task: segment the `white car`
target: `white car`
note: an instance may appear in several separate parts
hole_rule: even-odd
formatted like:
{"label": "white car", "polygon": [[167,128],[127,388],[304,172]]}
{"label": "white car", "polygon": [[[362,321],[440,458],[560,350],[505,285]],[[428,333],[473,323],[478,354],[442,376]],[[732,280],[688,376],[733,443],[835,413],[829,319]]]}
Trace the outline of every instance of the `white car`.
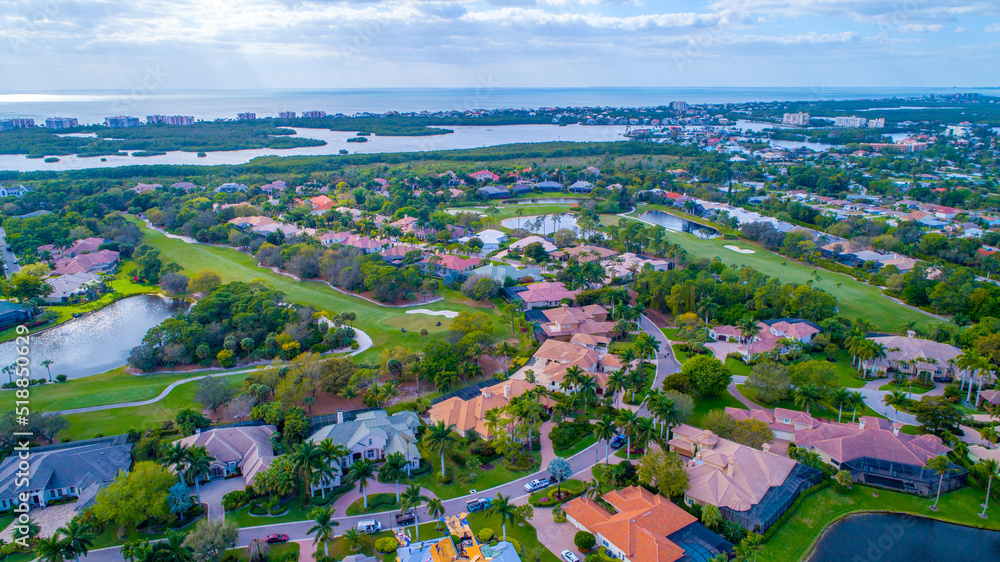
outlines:
{"label": "white car", "polygon": [[561,557],[567,562],[580,562],[580,558],[569,550],[563,550],[561,553]]}
{"label": "white car", "polygon": [[382,528],[381,522],[374,520],[369,520],[365,521],[360,521],[357,523],[357,527],[360,532],[368,534],[380,532]]}
{"label": "white car", "polygon": [[524,488],[526,492],[534,492],[545,488],[549,486],[549,480],[544,478],[540,479],[535,479],[525,484]]}

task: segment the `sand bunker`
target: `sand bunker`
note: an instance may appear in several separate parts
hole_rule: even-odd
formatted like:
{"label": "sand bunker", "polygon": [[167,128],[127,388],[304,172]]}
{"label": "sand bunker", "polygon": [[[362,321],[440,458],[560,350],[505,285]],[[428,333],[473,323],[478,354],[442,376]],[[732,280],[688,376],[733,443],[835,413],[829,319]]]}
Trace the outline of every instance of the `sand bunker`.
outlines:
{"label": "sand bunker", "polygon": [[406,311],[406,314],[423,314],[433,316],[442,316],[451,319],[457,317],[459,313],[455,311],[446,310],[438,311],[433,311],[426,309],[415,309]]}
{"label": "sand bunker", "polygon": [[724,248],[728,249],[735,252],[742,254],[752,254],[757,253],[753,250],[747,249],[742,249],[734,245],[725,245]]}

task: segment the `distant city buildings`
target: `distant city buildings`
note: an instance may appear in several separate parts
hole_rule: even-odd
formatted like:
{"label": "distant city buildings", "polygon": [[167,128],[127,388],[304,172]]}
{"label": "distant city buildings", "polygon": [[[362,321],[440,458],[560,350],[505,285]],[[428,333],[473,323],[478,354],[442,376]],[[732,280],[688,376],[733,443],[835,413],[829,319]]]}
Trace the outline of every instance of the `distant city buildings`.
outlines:
{"label": "distant city buildings", "polygon": [[160,124],[180,126],[188,126],[194,124],[194,117],[192,116],[175,115],[171,116],[161,115],[152,115],[147,117],[147,124]]}
{"label": "distant city buildings", "polygon": [[670,103],[670,108],[673,110],[681,113],[686,112],[689,108],[689,104],[683,101],[675,101]]}
{"label": "distant city buildings", "polygon": [[4,119],[0,120],[0,131],[7,130],[29,128],[35,127],[35,121],[31,118],[13,118],[11,119]]}
{"label": "distant city buildings", "polygon": [[789,125],[805,126],[809,125],[810,119],[810,114],[802,112],[797,113],[784,113],[782,123]]}
{"label": "distant city buildings", "polygon": [[868,121],[868,128],[885,128],[885,118],[875,118]]}
{"label": "distant city buildings", "polygon": [[79,126],[78,119],[74,118],[56,117],[45,119],[45,128],[56,130],[74,128]]}
{"label": "distant city buildings", "polygon": [[[866,126],[868,122],[868,118],[849,116],[845,116],[841,117],[836,117],[834,123],[835,127],[854,128],[861,128]],[[884,118],[883,120],[883,126],[884,124]]]}
{"label": "distant city buildings", "polygon": [[323,118],[327,116],[327,113],[324,111],[306,111],[302,113],[303,118]]}
{"label": "distant city buildings", "polygon": [[280,112],[279,114],[279,118],[282,119],[292,119],[296,118],[296,112],[292,111],[286,111],[284,112]]}
{"label": "distant city buildings", "polygon": [[105,126],[111,128],[119,128],[136,127],[140,126],[140,121],[138,117],[124,116],[117,116],[115,117],[107,117],[105,120]]}
{"label": "distant city buildings", "polygon": [[252,112],[244,112],[242,113],[238,113],[237,118],[239,120],[256,120],[257,118],[256,114]]}

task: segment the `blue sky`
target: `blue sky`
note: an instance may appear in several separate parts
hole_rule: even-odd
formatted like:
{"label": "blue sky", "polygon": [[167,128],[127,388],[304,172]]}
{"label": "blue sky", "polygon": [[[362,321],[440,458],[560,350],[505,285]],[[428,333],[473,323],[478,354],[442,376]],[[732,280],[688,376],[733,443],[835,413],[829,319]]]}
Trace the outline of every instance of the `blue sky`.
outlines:
{"label": "blue sky", "polygon": [[1000,79],[1000,1],[968,0],[490,0],[468,1],[411,0],[323,1],[269,0],[0,0],[0,90],[142,89],[233,88],[476,87],[721,86],[794,86],[815,88],[853,86],[997,86]]}

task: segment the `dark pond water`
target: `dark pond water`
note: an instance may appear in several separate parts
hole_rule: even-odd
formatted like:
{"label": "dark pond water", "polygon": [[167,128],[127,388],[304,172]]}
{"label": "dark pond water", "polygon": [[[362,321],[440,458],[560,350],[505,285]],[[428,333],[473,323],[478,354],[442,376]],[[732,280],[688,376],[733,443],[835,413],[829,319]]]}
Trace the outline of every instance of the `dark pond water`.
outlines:
{"label": "dark pond water", "polygon": [[703,226],[699,224],[659,210],[653,210],[645,213],[638,218],[657,225],[663,226],[669,230],[694,234],[702,238],[713,238],[719,235],[718,231],[712,228]]}
{"label": "dark pond water", "polygon": [[[140,343],[148,330],[168,318],[187,309],[187,303],[150,295],[141,295],[123,299],[89,315],[73,320],[30,338],[30,354],[32,378],[47,378],[46,370],[38,364],[47,359],[54,362],[51,366],[52,376],[64,374],[71,379],[79,378],[101,373],[125,364],[131,349]],[[0,366],[11,365],[17,358],[14,341],[0,344]],[[0,374],[0,380],[7,381]]]}
{"label": "dark pond water", "polygon": [[831,525],[817,544],[808,562],[936,562],[965,560],[986,561],[1000,561],[1000,532],[977,529],[901,514],[859,514],[846,517]]}

